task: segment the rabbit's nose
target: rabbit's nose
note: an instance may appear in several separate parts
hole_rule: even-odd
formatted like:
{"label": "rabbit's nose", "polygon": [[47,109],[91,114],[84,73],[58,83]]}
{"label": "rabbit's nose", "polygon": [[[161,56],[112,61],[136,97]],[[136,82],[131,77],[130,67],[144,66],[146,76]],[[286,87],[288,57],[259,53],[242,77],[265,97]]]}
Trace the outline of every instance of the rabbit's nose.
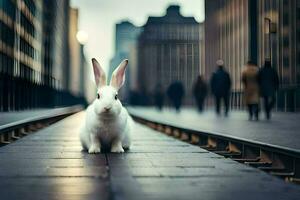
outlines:
{"label": "rabbit's nose", "polygon": [[104,107],[104,109],[106,112],[110,110],[112,108],[110,107]]}

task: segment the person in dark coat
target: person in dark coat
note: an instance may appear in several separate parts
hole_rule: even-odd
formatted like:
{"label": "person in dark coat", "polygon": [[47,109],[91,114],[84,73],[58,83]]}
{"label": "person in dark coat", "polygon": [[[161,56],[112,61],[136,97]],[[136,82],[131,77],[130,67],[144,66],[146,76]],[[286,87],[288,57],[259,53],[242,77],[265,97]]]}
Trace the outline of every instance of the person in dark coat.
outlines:
{"label": "person in dark coat", "polygon": [[161,111],[163,107],[164,99],[164,93],[163,88],[161,84],[157,84],[155,90],[154,94],[154,98],[155,104],[158,109],[159,110]]}
{"label": "person in dark coat", "polygon": [[275,102],[275,94],[279,87],[279,78],[277,73],[276,70],[271,67],[271,62],[266,60],[264,65],[260,70],[258,74],[258,81],[259,83],[261,96],[263,97],[264,103],[264,109],[266,114],[266,118],[270,120],[271,115],[271,111],[274,106]]}
{"label": "person in dark coat", "polygon": [[184,89],[182,83],[179,81],[175,81],[168,87],[167,94],[169,98],[173,104],[177,112],[179,112],[182,104],[182,100],[184,96]]}
{"label": "person in dark coat", "polygon": [[201,76],[199,75],[195,84],[194,83],[193,92],[198,108],[198,111],[201,112],[203,111],[203,107],[205,99],[207,95],[207,85]]}
{"label": "person in dark coat", "polygon": [[224,103],[225,111],[225,116],[229,115],[228,114],[229,108],[229,101],[231,84],[231,80],[229,74],[229,73],[224,70],[224,64],[223,60],[218,60],[217,63],[217,69],[213,74],[210,82],[212,94],[213,94],[215,98],[216,108],[216,112],[219,116],[220,112],[221,101],[225,102]]}

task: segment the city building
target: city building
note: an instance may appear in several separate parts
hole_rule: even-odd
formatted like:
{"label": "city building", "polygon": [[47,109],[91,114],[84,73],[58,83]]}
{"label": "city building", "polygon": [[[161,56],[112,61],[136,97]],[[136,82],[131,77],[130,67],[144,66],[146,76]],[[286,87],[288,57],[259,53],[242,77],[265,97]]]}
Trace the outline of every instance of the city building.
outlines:
{"label": "city building", "polygon": [[233,91],[231,99],[232,106],[239,107],[243,106],[241,90],[242,87],[240,78],[242,69],[245,64],[249,59],[250,40],[249,27],[249,21],[248,0],[221,0],[211,1],[207,0],[205,3],[205,65],[204,74],[207,80],[209,80],[212,74],[216,69],[216,61],[219,59],[224,59],[226,70],[230,73],[232,81],[232,91]]}
{"label": "city building", "polygon": [[[69,66],[70,64],[69,71],[69,78],[68,82],[69,90],[71,94],[79,98],[85,98],[84,102],[85,101],[90,102],[95,99],[96,88],[94,83],[88,75],[93,74],[92,70],[91,63],[87,62],[84,49],[86,43],[88,39],[88,35],[84,30],[79,30],[78,26],[79,10],[71,7],[69,10]],[[91,78],[94,80],[94,77]]]}
{"label": "city building", "polygon": [[[24,109],[38,105],[37,104],[36,90],[38,85],[42,83],[42,51],[43,47],[42,32],[42,2],[38,1],[4,0],[6,1],[0,1],[0,60],[0,93],[0,110],[4,111]],[[29,85],[33,85],[36,87],[28,88]]]}
{"label": "city building", "polygon": [[69,54],[70,72],[69,70],[70,75],[69,79],[69,83],[68,83],[70,91],[75,95],[79,95],[82,93],[80,85],[81,83],[80,77],[81,73],[80,69],[82,65],[81,60],[81,45],[76,37],[79,30],[78,29],[78,19],[79,13],[78,9],[74,8],[70,8],[69,11]]}
{"label": "city building", "polygon": [[147,104],[152,103],[151,98],[155,88],[160,84],[164,91],[173,81],[181,81],[185,89],[186,97],[183,104],[190,105],[193,103],[192,87],[197,77],[200,73],[202,58],[202,53],[200,50],[202,46],[202,26],[192,17],[186,17],[181,15],[180,11],[180,7],[176,5],[168,6],[165,16],[159,17],[149,17],[147,22],[143,27],[143,31],[139,37],[138,50],[138,81],[139,91],[145,100],[143,103]]}
{"label": "city building", "polygon": [[69,45],[68,41],[69,31],[69,0],[43,0],[43,23],[44,55],[44,69],[45,83],[55,87],[56,88],[62,90],[67,90],[69,87],[69,75],[70,71],[69,64]]}
{"label": "city building", "polygon": [[280,89],[277,95],[277,108],[282,111],[300,111],[300,0],[276,0],[278,1],[270,0],[263,0],[261,1],[257,1],[257,11],[258,15],[257,17],[258,43],[257,47],[258,55],[258,63],[261,67],[265,58],[270,58],[280,77]]}
{"label": "city building", "polygon": [[264,0],[260,1],[256,0],[217,0],[213,1],[205,0],[205,65],[204,74],[208,80],[216,67],[215,63],[217,59],[223,59],[226,67],[230,74],[233,82],[231,101],[232,108],[243,108],[243,100],[241,80],[241,70],[247,61],[251,60],[257,63],[259,67],[262,66],[265,60],[271,60],[273,66],[278,71],[280,78],[280,89],[277,95],[277,109],[285,111],[290,111],[299,110],[300,106],[299,75],[300,72],[299,67],[299,14],[299,1],[295,0],[286,1],[282,0]]}
{"label": "city building", "polygon": [[136,78],[137,58],[136,54],[137,42],[138,37],[142,29],[134,25],[131,22],[125,21],[116,24],[115,37],[115,53],[114,57],[110,60],[110,66],[108,74],[108,79],[110,79],[113,72],[123,59],[129,59],[128,66],[126,72],[126,80],[124,85],[119,93],[121,98],[123,102],[128,103],[129,101],[131,91],[136,89]]}
{"label": "city building", "polygon": [[45,0],[41,1],[33,0],[6,0],[0,2],[0,105],[0,111],[5,111],[18,110],[42,107],[50,107],[85,103],[84,96],[74,96],[69,90],[70,69],[69,56],[69,1],[51,0]]}

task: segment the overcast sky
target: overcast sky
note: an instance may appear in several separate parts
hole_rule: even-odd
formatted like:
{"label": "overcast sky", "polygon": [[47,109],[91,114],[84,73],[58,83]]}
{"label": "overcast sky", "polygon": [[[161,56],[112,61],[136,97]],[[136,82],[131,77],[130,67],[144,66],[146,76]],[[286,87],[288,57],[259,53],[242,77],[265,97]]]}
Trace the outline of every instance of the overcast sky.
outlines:
{"label": "overcast sky", "polygon": [[101,65],[107,70],[109,66],[109,61],[114,55],[115,24],[124,20],[128,20],[138,26],[144,25],[147,20],[148,16],[163,16],[167,7],[171,4],[176,4],[181,6],[181,13],[185,16],[194,16],[198,22],[202,22],[204,19],[204,0],[71,0],[71,6],[79,8],[79,29],[88,33],[89,37],[85,47],[86,54],[89,61],[93,57],[97,58]]}

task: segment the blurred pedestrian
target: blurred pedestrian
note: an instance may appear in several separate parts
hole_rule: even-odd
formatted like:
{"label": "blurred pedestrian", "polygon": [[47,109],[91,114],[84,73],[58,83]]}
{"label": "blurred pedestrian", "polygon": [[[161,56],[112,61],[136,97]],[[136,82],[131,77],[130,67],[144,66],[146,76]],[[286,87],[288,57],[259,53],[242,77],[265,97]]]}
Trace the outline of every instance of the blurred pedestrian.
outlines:
{"label": "blurred pedestrian", "polygon": [[157,84],[155,89],[154,96],[155,105],[158,109],[159,110],[161,111],[163,107],[164,101],[164,93],[163,88],[161,84]]}
{"label": "blurred pedestrian", "polygon": [[177,112],[179,112],[182,104],[182,100],[184,96],[184,89],[182,83],[179,81],[175,81],[168,87],[167,94],[169,98],[174,106]]}
{"label": "blurred pedestrian", "polygon": [[195,83],[193,88],[193,92],[197,105],[199,113],[203,111],[203,107],[205,99],[207,95],[207,85],[206,83],[200,75],[199,75],[196,82]]}
{"label": "blurred pedestrian", "polygon": [[223,60],[219,60],[215,63],[217,64],[217,69],[213,74],[211,78],[210,84],[211,86],[211,90],[215,98],[216,109],[216,113],[219,115],[220,113],[221,101],[225,102],[224,103],[225,111],[225,116],[229,115],[228,114],[229,108],[229,101],[231,84],[231,80],[229,74],[224,68],[224,62]]}
{"label": "blurred pedestrian", "polygon": [[259,70],[256,64],[251,61],[248,61],[243,71],[242,72],[242,82],[244,86],[244,91],[245,103],[247,104],[249,115],[249,120],[252,120],[254,114],[255,120],[259,120],[259,91],[258,76],[258,72]]}
{"label": "blurred pedestrian", "polygon": [[279,78],[277,73],[275,69],[272,68],[271,63],[270,61],[265,61],[265,63],[263,67],[259,70],[258,79],[260,88],[261,96],[263,97],[264,105],[264,109],[266,114],[266,118],[269,119],[271,118],[271,111],[275,104],[275,94],[279,87]]}

